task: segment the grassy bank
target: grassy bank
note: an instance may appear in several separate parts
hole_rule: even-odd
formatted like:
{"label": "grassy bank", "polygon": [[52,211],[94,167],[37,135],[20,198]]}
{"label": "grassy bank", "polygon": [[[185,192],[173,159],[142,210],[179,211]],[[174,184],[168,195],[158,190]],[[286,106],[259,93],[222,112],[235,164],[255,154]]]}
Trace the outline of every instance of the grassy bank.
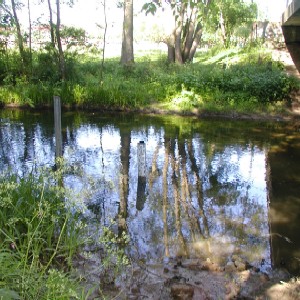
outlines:
{"label": "grassy bank", "polygon": [[64,105],[70,107],[131,110],[132,109],[159,108],[181,112],[224,112],[257,113],[262,112],[271,113],[282,112],[288,103],[290,92],[300,87],[296,79],[287,75],[279,62],[274,62],[266,50],[258,48],[248,48],[246,49],[233,49],[229,50],[213,49],[207,52],[199,53],[194,63],[181,66],[167,63],[166,57],[150,55],[137,57],[135,65],[123,68],[117,59],[106,60],[102,70],[99,59],[78,55],[69,60],[70,75],[68,80],[62,83],[55,80],[55,74],[51,70],[43,69],[38,55],[35,60],[33,73],[37,77],[29,79],[25,77],[19,78],[14,75],[4,77],[0,89],[0,100],[3,105],[11,105],[35,107],[52,106],[53,95],[59,95]]}
{"label": "grassy bank", "polygon": [[82,229],[79,214],[74,208],[68,205],[69,193],[60,183],[60,175],[46,171],[38,175],[32,173],[21,177],[8,174],[1,176],[0,181],[0,299],[80,299],[80,291],[78,287],[78,282],[69,275],[70,268],[72,259],[82,241],[81,237]]}

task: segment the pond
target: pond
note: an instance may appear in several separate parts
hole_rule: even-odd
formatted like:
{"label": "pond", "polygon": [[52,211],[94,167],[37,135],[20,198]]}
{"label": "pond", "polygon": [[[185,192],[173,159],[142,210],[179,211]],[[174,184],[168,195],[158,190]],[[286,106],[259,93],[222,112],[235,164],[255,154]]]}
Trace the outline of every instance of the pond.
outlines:
{"label": "pond", "polygon": [[[300,242],[299,235],[300,213],[300,131],[295,124],[281,122],[222,120],[172,116],[145,116],[133,114],[113,114],[97,112],[62,112],[63,156],[67,164],[81,172],[70,172],[64,179],[66,185],[79,192],[89,185],[84,195],[85,213],[89,217],[91,224],[109,225],[112,219],[116,221],[115,231],[126,231],[131,239],[130,255],[146,261],[160,262],[169,257],[179,256],[206,259],[226,264],[232,255],[238,253],[251,264],[265,271],[275,268],[287,268],[292,274],[299,274],[300,258]],[[10,169],[21,175],[40,166],[53,166],[55,162],[55,151],[54,120],[52,111],[35,112],[5,109],[0,111],[0,171]],[[138,145],[145,145],[145,174],[138,174]]]}

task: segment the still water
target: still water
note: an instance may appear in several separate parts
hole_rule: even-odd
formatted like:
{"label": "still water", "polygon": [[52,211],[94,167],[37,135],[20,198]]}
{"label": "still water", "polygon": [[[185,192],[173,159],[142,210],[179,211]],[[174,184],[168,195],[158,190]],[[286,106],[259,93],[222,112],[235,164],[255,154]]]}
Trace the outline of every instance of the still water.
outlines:
{"label": "still water", "polygon": [[[109,225],[112,219],[118,223],[117,230],[125,230],[131,238],[131,255],[147,261],[161,261],[167,257],[181,256],[208,259],[225,264],[233,254],[239,254],[252,264],[264,270],[284,267],[294,274],[299,274],[300,258],[300,131],[296,125],[287,123],[219,120],[200,120],[195,118],[167,116],[161,117],[121,114],[64,112],[62,116],[63,140],[63,157],[72,170],[65,178],[65,184],[83,196],[85,206],[84,213],[92,223]],[[0,171],[11,169],[20,176],[40,166],[53,166],[55,162],[54,120],[52,111],[34,112],[15,110],[1,110],[0,115]],[[146,177],[138,177],[138,143],[144,141],[146,152]]]}

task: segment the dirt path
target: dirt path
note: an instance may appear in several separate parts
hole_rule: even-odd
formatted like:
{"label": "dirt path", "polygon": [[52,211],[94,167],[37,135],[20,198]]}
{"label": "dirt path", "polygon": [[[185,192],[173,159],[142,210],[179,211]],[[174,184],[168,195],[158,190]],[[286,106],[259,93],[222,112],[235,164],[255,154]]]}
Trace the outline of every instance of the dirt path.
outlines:
{"label": "dirt path", "polygon": [[286,69],[287,73],[294,76],[299,78],[300,80],[300,74],[296,68],[292,59],[287,49],[286,48],[282,48],[280,49],[274,49],[272,52],[272,59],[275,61],[279,61],[283,63]]}
{"label": "dirt path", "polygon": [[[274,49],[272,52],[272,57],[274,61],[278,61],[282,62],[285,67],[286,72],[290,75],[297,77],[300,81],[300,74],[297,69],[287,49],[286,48],[283,48],[279,49]],[[291,112],[293,115],[300,116],[300,90],[298,91],[293,92],[291,96],[292,98]]]}

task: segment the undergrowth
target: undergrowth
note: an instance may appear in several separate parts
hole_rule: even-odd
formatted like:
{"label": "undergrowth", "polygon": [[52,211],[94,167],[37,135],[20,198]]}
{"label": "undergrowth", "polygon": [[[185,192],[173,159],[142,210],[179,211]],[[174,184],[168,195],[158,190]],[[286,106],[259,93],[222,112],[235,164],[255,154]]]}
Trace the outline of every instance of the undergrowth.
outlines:
{"label": "undergrowth", "polygon": [[299,88],[299,82],[294,78],[287,75],[279,62],[273,62],[268,52],[260,48],[250,47],[242,49],[236,48],[226,50],[217,48],[204,52],[199,53],[194,63],[183,65],[169,64],[164,56],[156,57],[153,61],[150,56],[139,57],[134,65],[124,67],[120,65],[118,59],[110,59],[105,61],[102,72],[104,78],[100,79],[100,62],[83,54],[68,61],[69,69],[69,79],[64,82],[58,82],[54,73],[46,72],[50,66],[45,67],[43,72],[39,71],[45,64],[40,54],[36,60],[35,73],[40,74],[40,78],[31,79],[27,77],[20,77],[12,72],[3,78],[0,88],[0,98],[3,105],[8,104],[22,105],[32,107],[51,106],[54,94],[61,97],[63,105],[71,107],[115,109],[131,109],[144,108],[154,104],[162,104],[166,107],[174,107],[181,111],[201,110],[242,111],[247,112],[252,111],[271,110],[278,107],[277,103],[281,102],[283,107],[289,100],[290,91]]}

